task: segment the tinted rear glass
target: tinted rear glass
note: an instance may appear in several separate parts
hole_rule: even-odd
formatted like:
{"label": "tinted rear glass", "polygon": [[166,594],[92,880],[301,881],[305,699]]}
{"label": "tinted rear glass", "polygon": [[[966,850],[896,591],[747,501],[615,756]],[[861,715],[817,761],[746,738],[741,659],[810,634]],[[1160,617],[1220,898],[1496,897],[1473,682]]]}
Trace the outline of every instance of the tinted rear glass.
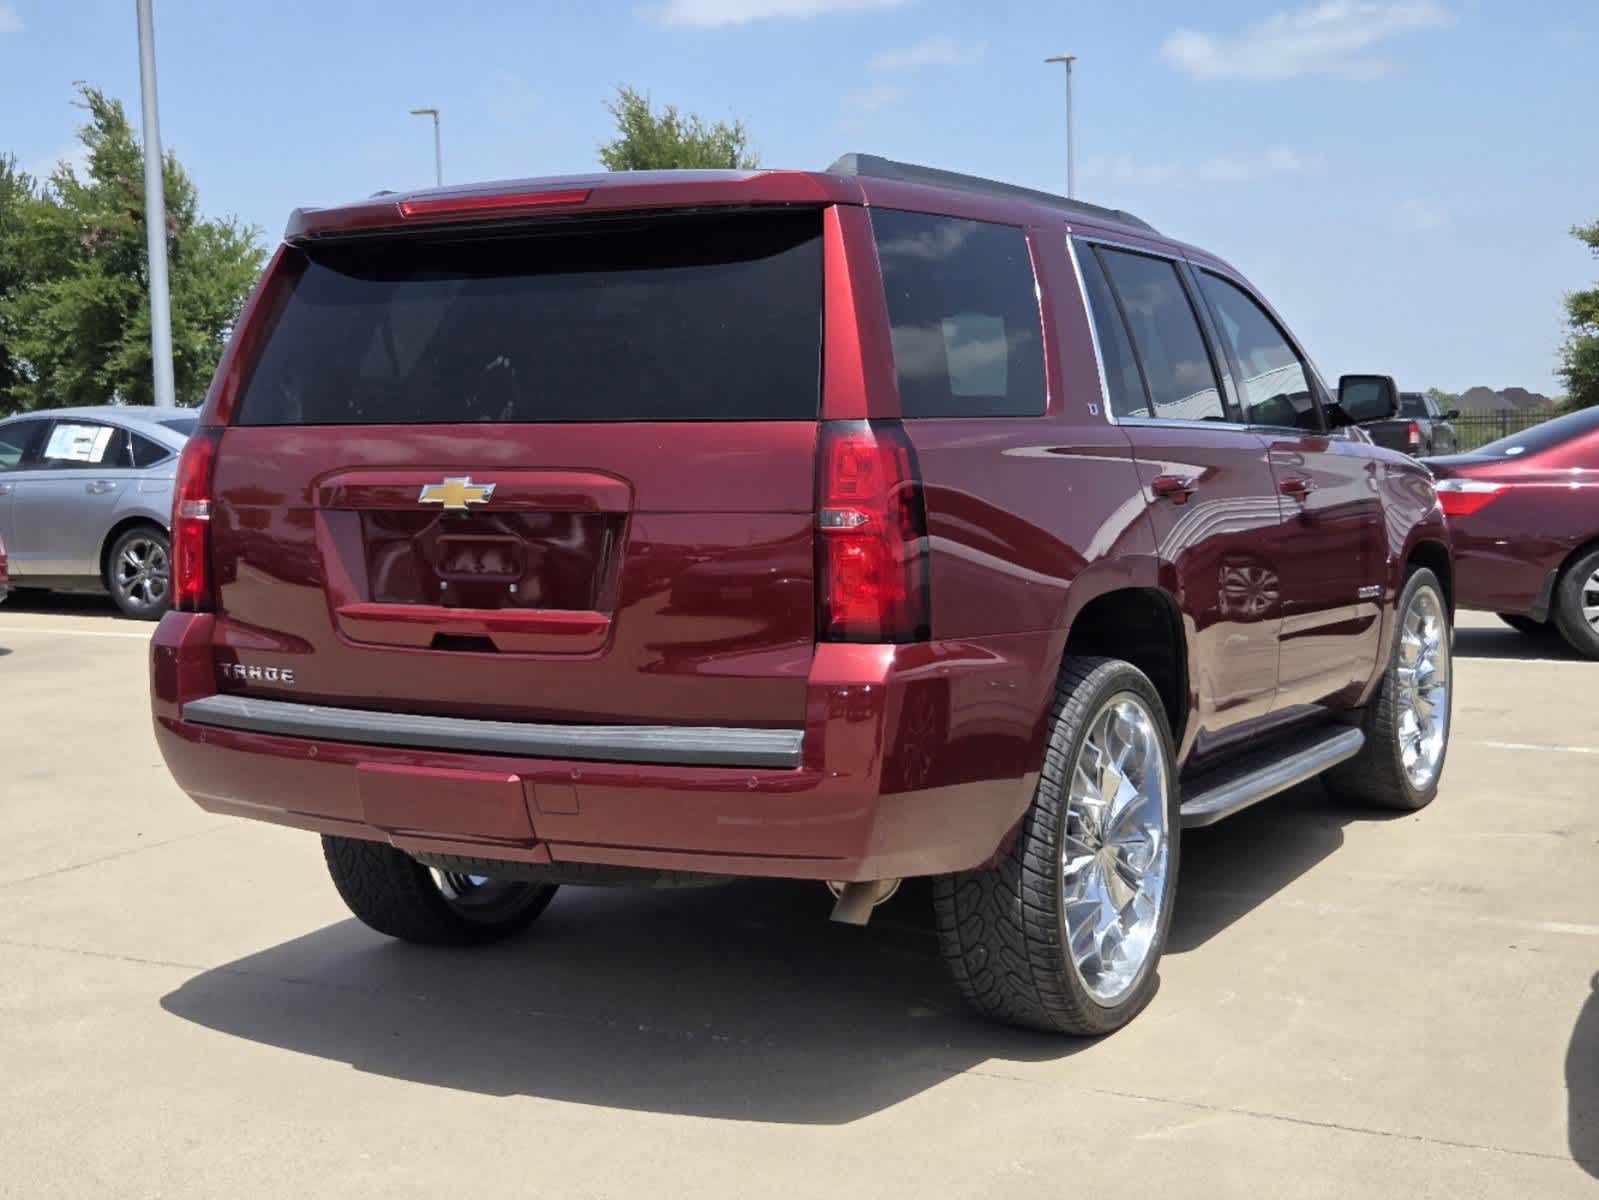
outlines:
{"label": "tinted rear glass", "polygon": [[1524,431],[1487,444],[1472,452],[1478,455],[1516,457],[1540,453],[1555,447],[1573,438],[1599,429],[1599,407],[1592,407],[1551,419]]}
{"label": "tinted rear glass", "polygon": [[198,424],[198,414],[185,416],[179,416],[162,419],[158,423],[163,426],[186,437],[192,435]]}
{"label": "tinted rear glass", "polygon": [[872,220],[888,307],[902,413],[906,417],[964,417],[1038,415],[1046,410],[1046,390],[1037,289],[1024,230],[1016,227],[893,210],[874,210]]}
{"label": "tinted rear glass", "polygon": [[1400,401],[1399,416],[1409,418],[1424,418],[1429,416],[1424,395],[1414,393],[1400,393]]}
{"label": "tinted rear glass", "polygon": [[318,246],[291,252],[302,272],[275,323],[240,402],[239,424],[317,424],[815,419],[819,406],[822,270],[819,211],[598,222],[543,234],[465,239],[412,238]]}

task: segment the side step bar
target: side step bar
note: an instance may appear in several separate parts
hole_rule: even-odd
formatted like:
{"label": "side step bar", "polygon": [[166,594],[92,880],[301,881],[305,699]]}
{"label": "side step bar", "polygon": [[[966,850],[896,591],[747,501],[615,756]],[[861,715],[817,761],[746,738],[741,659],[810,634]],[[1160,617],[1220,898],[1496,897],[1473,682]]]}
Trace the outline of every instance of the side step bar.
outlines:
{"label": "side step bar", "polygon": [[1306,733],[1195,778],[1183,787],[1185,798],[1179,807],[1183,829],[1204,827],[1306,780],[1359,753],[1365,741],[1363,732],[1357,728],[1340,726]]}

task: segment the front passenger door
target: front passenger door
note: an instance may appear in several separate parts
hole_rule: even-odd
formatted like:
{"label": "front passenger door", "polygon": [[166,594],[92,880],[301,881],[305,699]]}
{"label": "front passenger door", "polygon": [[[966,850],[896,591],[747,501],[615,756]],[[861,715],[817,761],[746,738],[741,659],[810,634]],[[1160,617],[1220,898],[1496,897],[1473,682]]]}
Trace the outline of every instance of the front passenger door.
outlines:
{"label": "front passenger door", "polygon": [[1281,564],[1282,623],[1280,628],[1278,688],[1275,712],[1310,705],[1353,703],[1375,669],[1381,625],[1381,583],[1386,575],[1386,539],[1376,479],[1377,460],[1345,435],[1328,433],[1317,380],[1276,320],[1239,284],[1202,268],[1196,272],[1252,429],[1265,440],[1282,510],[1275,557]]}

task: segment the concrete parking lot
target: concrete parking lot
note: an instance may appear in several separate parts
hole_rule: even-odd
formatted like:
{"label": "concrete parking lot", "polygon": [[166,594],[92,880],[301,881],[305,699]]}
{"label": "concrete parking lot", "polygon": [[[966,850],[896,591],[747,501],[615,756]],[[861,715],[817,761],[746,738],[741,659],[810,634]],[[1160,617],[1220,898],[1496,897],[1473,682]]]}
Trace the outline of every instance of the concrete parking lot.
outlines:
{"label": "concrete parking lot", "polygon": [[1599,668],[1471,614],[1461,620],[1454,741],[1439,802],[1422,814],[1387,819],[1344,808],[1314,783],[1187,839],[1174,936],[1152,1007],[1125,1032],[1093,1044],[991,1028],[966,1014],[940,971],[923,889],[907,888],[864,931],[827,924],[822,889],[765,882],[665,894],[564,891],[528,936],[481,952],[428,951],[388,942],[349,919],[326,878],[314,836],[201,814],[170,782],[148,729],[143,627],[96,600],[0,605],[0,1074],[0,1196],[518,1195],[597,1196],[1379,1195],[1549,1197],[1599,1194],[1599,728],[1593,717]]}

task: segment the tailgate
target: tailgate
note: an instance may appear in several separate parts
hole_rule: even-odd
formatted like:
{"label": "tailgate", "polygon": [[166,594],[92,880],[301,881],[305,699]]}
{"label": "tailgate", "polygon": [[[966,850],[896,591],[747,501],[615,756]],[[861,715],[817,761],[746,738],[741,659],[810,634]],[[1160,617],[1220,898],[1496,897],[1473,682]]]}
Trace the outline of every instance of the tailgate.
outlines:
{"label": "tailgate", "polygon": [[354,708],[509,720],[798,727],[815,636],[812,540],[821,325],[820,213],[808,211],[580,223],[533,235],[404,237],[290,251],[282,261],[293,285],[277,312],[216,458],[212,544],[218,610],[215,637],[224,691]]}

